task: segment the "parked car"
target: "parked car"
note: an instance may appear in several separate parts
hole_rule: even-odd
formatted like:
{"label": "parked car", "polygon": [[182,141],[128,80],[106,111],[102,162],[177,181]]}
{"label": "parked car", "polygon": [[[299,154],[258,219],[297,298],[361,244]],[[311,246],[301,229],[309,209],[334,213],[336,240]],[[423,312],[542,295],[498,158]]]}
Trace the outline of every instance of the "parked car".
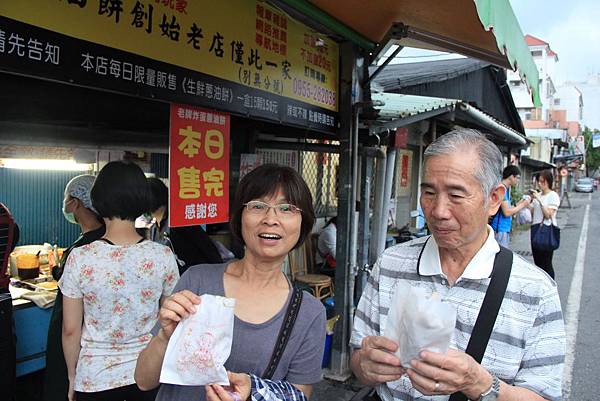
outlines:
{"label": "parked car", "polygon": [[593,180],[590,178],[585,177],[577,180],[575,186],[575,191],[580,192],[586,192],[590,193],[594,191],[593,184]]}

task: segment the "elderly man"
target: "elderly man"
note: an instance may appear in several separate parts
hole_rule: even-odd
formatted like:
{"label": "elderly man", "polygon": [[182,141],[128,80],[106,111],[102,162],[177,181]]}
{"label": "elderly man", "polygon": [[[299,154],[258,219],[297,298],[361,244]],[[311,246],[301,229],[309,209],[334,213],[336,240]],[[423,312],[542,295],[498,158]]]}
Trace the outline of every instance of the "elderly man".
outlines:
{"label": "elderly man", "polygon": [[[432,236],[391,247],[382,254],[375,266],[357,309],[351,342],[354,349],[351,362],[352,369],[361,382],[377,387],[378,394],[384,401],[399,400],[447,400],[453,393],[471,400],[560,400],[561,384],[565,347],[564,325],[556,284],[547,274],[514,254],[507,287],[481,363],[465,352],[488,287],[496,255],[501,250],[487,221],[496,212],[504,197],[505,187],[501,184],[502,156],[496,146],[475,130],[459,129],[441,136],[426,149],[420,201]],[[437,293],[445,302],[457,307],[457,319],[449,351],[443,354],[422,350],[418,359],[403,367],[394,353],[399,345],[392,339],[383,337],[391,298],[396,285],[401,281]]]}

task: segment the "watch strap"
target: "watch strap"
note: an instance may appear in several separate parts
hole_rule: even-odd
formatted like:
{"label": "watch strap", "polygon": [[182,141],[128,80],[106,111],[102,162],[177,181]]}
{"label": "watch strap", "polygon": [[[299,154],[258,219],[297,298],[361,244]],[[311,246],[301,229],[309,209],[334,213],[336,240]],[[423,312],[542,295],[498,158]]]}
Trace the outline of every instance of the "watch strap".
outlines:
{"label": "watch strap", "polygon": [[482,393],[480,397],[477,401],[487,401],[496,400],[498,396],[500,388],[500,381],[497,376],[492,373],[491,372],[492,378],[492,383],[489,389]]}

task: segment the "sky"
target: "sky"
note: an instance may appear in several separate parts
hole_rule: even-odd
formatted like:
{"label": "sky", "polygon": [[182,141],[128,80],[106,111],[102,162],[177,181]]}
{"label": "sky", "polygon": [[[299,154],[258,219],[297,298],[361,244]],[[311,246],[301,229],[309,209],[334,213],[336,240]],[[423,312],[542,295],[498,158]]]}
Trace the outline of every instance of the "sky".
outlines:
{"label": "sky", "polygon": [[[556,52],[559,58],[553,79],[556,86],[568,81],[585,81],[589,74],[600,74],[600,0],[510,0],[514,12],[524,34],[530,34],[549,43],[552,50]],[[394,62],[409,62],[430,61],[457,57],[457,55],[443,54],[415,49],[404,49]]]}
{"label": "sky", "polygon": [[559,61],[556,67],[556,76],[553,80],[558,84],[568,81],[584,81],[590,73],[600,74],[600,1],[596,0],[510,0],[512,6],[524,34],[530,34],[549,43],[551,48],[558,54]]}

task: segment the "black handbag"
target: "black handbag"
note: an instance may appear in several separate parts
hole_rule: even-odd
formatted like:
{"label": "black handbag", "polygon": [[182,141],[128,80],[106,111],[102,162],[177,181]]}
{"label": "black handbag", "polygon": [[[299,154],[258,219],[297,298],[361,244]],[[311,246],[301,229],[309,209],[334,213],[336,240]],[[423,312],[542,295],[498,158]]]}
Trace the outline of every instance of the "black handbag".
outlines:
{"label": "black handbag", "polygon": [[552,251],[558,249],[560,245],[560,228],[552,224],[550,225],[546,225],[542,223],[531,225],[531,244],[532,248],[533,248],[545,251]]}

